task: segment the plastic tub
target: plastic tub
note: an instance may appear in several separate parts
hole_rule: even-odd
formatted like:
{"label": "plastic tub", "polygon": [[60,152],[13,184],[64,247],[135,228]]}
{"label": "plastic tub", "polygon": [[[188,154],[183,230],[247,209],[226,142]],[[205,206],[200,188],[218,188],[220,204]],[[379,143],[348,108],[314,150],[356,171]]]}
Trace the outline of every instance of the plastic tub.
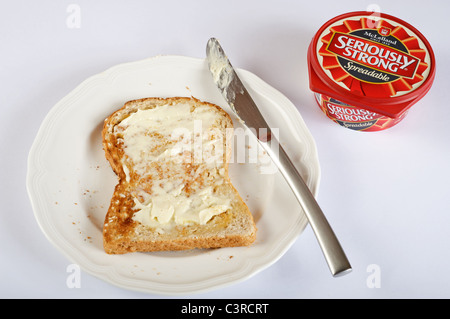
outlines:
{"label": "plastic tub", "polygon": [[322,111],[331,119],[342,126],[359,131],[380,131],[393,126],[404,118],[410,108],[428,92],[433,82],[435,74],[435,58],[432,48],[424,36],[415,28],[402,20],[386,14],[361,11],[340,15],[326,22],[318,31],[312,40],[308,50],[308,65],[310,86]]}

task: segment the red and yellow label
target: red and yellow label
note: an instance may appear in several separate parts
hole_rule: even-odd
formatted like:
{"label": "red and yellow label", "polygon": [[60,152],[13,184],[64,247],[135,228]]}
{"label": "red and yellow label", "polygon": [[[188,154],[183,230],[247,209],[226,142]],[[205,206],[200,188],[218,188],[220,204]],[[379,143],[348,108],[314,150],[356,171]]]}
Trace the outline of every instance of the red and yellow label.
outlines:
{"label": "red and yellow label", "polygon": [[322,111],[331,119],[338,124],[342,126],[353,130],[370,132],[383,130],[391,127],[398,123],[406,114],[406,112],[399,117],[395,118],[391,118],[371,111],[349,105],[327,96],[316,93],[316,99]]}
{"label": "red and yellow label", "polygon": [[388,19],[381,19],[375,20],[366,16],[355,16],[335,23],[324,30],[320,37],[320,42],[317,46],[317,55],[320,65],[328,76],[341,86],[357,95],[378,98],[395,97],[412,91],[423,83],[429,72],[430,58],[426,47],[419,37],[406,27],[399,25]]}

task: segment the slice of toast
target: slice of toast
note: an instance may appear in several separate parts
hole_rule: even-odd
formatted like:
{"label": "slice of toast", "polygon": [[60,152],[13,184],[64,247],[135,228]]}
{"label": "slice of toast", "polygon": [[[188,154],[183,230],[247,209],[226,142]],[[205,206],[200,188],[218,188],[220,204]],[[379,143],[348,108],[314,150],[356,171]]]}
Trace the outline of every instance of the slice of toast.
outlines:
{"label": "slice of toast", "polygon": [[105,155],[118,179],[105,220],[103,230],[104,250],[109,254],[120,254],[137,251],[141,252],[243,246],[253,243],[256,236],[256,228],[252,215],[247,206],[231,183],[228,174],[228,165],[231,155],[231,138],[233,134],[233,125],[230,116],[218,106],[192,98],[174,97],[172,98],[148,98],[126,102],[123,107],[106,118],[102,133]]}

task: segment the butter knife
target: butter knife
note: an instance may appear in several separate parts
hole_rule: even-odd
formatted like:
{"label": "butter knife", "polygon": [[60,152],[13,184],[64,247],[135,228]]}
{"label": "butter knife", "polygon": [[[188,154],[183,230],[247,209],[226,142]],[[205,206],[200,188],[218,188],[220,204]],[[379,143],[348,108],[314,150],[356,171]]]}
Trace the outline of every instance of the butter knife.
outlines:
{"label": "butter knife", "polygon": [[[351,266],[336,236],[319,205],[298,171],[283,148],[278,142],[272,131],[253,100],[233,68],[217,39],[213,38],[208,40],[206,52],[208,66],[214,81],[227,102],[236,114],[241,120],[256,136],[260,144],[269,155],[280,171],[292,190],[303,210],[322,250],[331,272],[335,277],[349,273],[351,270]],[[274,152],[273,144],[277,145],[277,152]]]}

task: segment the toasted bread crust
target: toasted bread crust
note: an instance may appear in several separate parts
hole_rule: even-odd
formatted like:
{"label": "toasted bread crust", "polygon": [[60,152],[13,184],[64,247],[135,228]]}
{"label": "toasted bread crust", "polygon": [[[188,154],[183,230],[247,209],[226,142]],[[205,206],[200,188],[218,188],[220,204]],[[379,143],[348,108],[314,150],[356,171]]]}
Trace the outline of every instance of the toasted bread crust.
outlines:
{"label": "toasted bread crust", "polygon": [[[211,111],[220,113],[221,124],[220,128],[223,130],[232,128],[232,121],[228,114],[216,105],[193,98],[182,97],[162,98],[155,97],[129,101],[121,108],[106,118],[104,124],[102,132],[103,144],[105,155],[118,179],[105,220],[103,230],[103,240],[105,252],[109,254],[120,254],[138,251],[146,252],[151,251],[180,250],[199,248],[213,248],[243,246],[252,244],[256,237],[256,227],[252,215],[247,206],[229,179],[228,172],[228,164],[231,151],[231,145],[227,145],[227,149],[224,155],[224,162],[223,167],[225,171],[221,184],[213,187],[216,192],[230,199],[231,208],[224,212],[211,218],[206,224],[199,224],[177,225],[169,229],[162,230],[140,223],[132,218],[138,210],[135,206],[136,188],[145,189],[145,185],[137,183],[134,175],[130,176],[124,170],[124,164],[126,156],[120,140],[120,135],[115,132],[116,126],[133,113],[142,110],[158,107],[169,104],[175,107],[181,103],[189,103],[193,109],[201,105],[211,107]],[[190,180],[190,174],[185,174],[185,191],[189,190],[188,183],[199,183],[199,180]],[[146,179],[147,186],[158,183],[158,176]],[[152,164],[157,169],[158,162]]]}

